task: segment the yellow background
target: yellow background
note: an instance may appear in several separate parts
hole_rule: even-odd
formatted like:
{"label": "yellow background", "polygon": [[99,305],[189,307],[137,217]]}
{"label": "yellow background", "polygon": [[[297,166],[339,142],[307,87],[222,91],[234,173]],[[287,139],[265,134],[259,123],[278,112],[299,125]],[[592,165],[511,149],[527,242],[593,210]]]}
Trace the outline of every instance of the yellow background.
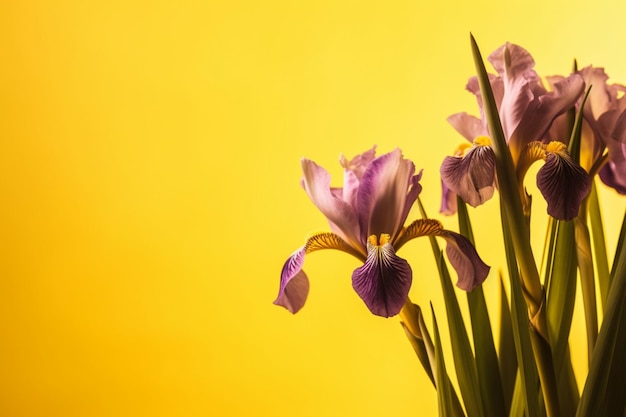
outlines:
{"label": "yellow background", "polygon": [[[312,282],[308,303],[298,316],[272,305],[283,261],[311,233],[328,227],[299,186],[299,160],[303,155],[328,168],[340,185],[339,152],[351,156],[377,144],[381,153],[399,147],[424,170],[422,197],[430,214],[454,229],[456,220],[439,217],[439,164],[462,140],[444,120],[457,111],[478,112],[473,97],[463,89],[473,70],[468,33],[473,31],[485,56],[507,40],[523,45],[534,55],[540,74],[568,73],[572,59],[604,66],[616,82],[626,83],[626,32],[623,28],[624,1],[503,2],[494,0],[441,2],[409,1],[70,1],[52,1],[3,1],[0,5],[0,416],[436,416],[436,396],[395,319],[372,317],[351,288],[350,275],[357,262],[343,253],[323,252],[308,257],[306,267]],[[415,277],[411,297],[425,307],[430,300],[441,317],[444,311],[428,242],[415,241],[399,253],[412,263]],[[478,232],[478,248],[495,270],[503,266],[498,239],[495,203],[471,212]],[[624,203],[612,193],[603,191],[610,248],[614,246]],[[578,372],[584,371],[585,351],[574,351]],[[495,273],[485,285],[495,301]],[[578,314],[574,336],[582,341],[582,323]]]}

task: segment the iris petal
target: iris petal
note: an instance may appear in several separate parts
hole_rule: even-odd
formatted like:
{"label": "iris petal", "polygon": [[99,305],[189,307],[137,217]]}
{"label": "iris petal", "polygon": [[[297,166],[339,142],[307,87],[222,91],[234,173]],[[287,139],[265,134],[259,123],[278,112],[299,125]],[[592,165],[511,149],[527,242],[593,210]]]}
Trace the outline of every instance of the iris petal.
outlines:
{"label": "iris petal", "polygon": [[589,194],[591,183],[589,176],[584,169],[574,162],[569,155],[563,150],[556,152],[550,152],[550,145],[548,145],[545,163],[539,170],[537,174],[537,185],[548,205],[547,210],[548,214],[557,219],[564,220],[570,220],[577,216],[581,202]]}
{"label": "iris petal", "polygon": [[455,157],[446,157],[441,167],[440,171],[442,180],[447,186],[451,190],[456,193],[466,202],[474,207],[482,204],[493,196],[494,188],[495,166],[495,157],[492,149],[488,146],[474,146],[463,158]]}
{"label": "iris petal", "polygon": [[274,304],[282,306],[294,314],[300,310],[305,303],[309,289],[309,284],[308,277],[302,269],[306,254],[323,249],[335,249],[343,251],[352,255],[363,261],[366,258],[337,235],[332,233],[318,233],[308,238],[304,246],[295,251],[287,260],[284,265],[282,270],[278,296],[274,302]]}
{"label": "iris petal", "polygon": [[446,253],[450,262],[456,271],[458,276],[457,287],[469,292],[479,286],[486,278],[491,268],[483,262],[471,242],[461,235],[450,231],[446,231],[441,235],[447,242]]}
{"label": "iris petal", "polygon": [[[393,238],[402,226],[408,213],[407,206],[408,201],[412,204],[421,189],[414,176],[415,166],[411,161],[403,158],[400,150],[396,149],[373,160],[368,166],[360,182],[357,199],[361,237],[364,243],[368,236],[389,233]],[[412,188],[415,192],[411,193]]]}
{"label": "iris petal", "polygon": [[398,249],[406,243],[414,238],[422,236],[436,236],[444,238],[447,242],[446,253],[450,262],[457,272],[458,277],[457,286],[466,291],[471,291],[483,282],[489,273],[490,267],[483,262],[473,245],[464,237],[457,233],[445,230],[440,222],[434,219],[418,219],[402,230],[394,244],[394,246]]}
{"label": "iris petal", "polygon": [[616,141],[612,143],[609,143],[608,150],[609,161],[600,169],[599,174],[600,178],[604,184],[616,190],[619,194],[626,195],[626,145]]}
{"label": "iris petal", "polygon": [[355,245],[360,241],[359,226],[356,213],[352,205],[340,198],[339,190],[331,191],[330,182],[330,174],[324,169],[311,160],[303,159],[301,162],[303,173],[303,187],[312,201],[327,218],[332,230],[339,235],[345,240]]}
{"label": "iris petal", "polygon": [[412,271],[407,261],[395,255],[395,251],[392,244],[388,242],[380,246],[368,243],[368,255],[364,265],[356,269],[352,276],[353,288],[373,314],[384,317],[390,317],[399,313],[407,298],[412,279]]}

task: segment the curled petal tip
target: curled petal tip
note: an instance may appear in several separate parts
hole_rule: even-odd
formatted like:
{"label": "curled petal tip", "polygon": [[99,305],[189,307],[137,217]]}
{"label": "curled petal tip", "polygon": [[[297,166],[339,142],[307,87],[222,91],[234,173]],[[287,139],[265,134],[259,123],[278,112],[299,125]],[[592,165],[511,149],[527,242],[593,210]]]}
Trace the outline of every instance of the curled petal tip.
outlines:
{"label": "curled petal tip", "polygon": [[308,278],[302,269],[305,257],[306,249],[303,247],[295,252],[285,263],[282,270],[279,292],[274,304],[284,307],[289,311],[294,314],[300,310],[304,306],[309,290],[309,283]]}
{"label": "curled petal tip", "polygon": [[447,241],[446,253],[450,262],[457,272],[458,276],[457,286],[466,291],[470,292],[483,283],[490,271],[490,267],[485,264],[470,241],[463,236],[454,232],[447,231],[442,235]]}

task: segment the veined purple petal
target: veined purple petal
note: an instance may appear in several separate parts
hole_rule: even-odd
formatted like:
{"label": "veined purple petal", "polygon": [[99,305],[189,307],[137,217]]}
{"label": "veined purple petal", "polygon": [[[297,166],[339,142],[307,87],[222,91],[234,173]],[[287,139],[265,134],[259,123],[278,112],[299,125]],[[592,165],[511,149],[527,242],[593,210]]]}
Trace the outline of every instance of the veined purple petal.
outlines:
{"label": "veined purple petal", "polygon": [[340,198],[337,191],[333,193],[330,186],[331,179],[329,173],[323,168],[319,166],[313,161],[306,159],[302,159],[301,163],[303,172],[303,187],[312,201],[327,218],[332,230],[340,236],[344,240],[355,246],[361,242],[357,215],[352,205]]}
{"label": "veined purple petal", "polygon": [[565,149],[562,143],[556,151],[550,143],[546,148],[546,158],[545,163],[539,170],[537,174],[537,185],[548,205],[547,210],[548,214],[557,219],[564,220],[570,220],[574,218],[578,215],[580,204],[590,191],[591,183],[589,176],[585,170],[573,161]]}
{"label": "veined purple petal", "polygon": [[[419,185],[414,177],[415,167],[411,161],[403,158],[400,150],[396,149],[373,160],[368,166],[362,177],[357,197],[358,215],[362,241],[366,241],[368,236],[375,235],[390,234],[392,239],[402,226],[408,213],[407,205],[410,205],[419,192]],[[412,188],[416,192],[411,192]]]}
{"label": "veined purple petal", "polygon": [[417,237],[424,236],[436,236],[444,238],[447,242],[446,252],[451,263],[457,272],[458,278],[457,286],[462,289],[470,291],[483,282],[489,273],[490,267],[485,264],[479,256],[472,244],[464,237],[460,234],[443,229],[442,223],[434,219],[418,219],[403,229],[398,238],[394,243],[394,247],[398,249],[411,240]]}
{"label": "veined purple petal", "polygon": [[352,276],[353,287],[373,314],[384,317],[390,317],[399,313],[406,301],[412,280],[412,271],[407,261],[397,256],[393,247],[389,241],[381,241],[379,246],[376,242],[368,242],[368,255],[364,265],[356,269]]}
{"label": "veined purple petal", "polygon": [[462,235],[446,230],[441,235],[447,242],[446,253],[451,264],[457,272],[458,277],[457,286],[466,291],[471,291],[484,282],[491,268],[483,262],[473,245]]}
{"label": "veined purple petal", "polygon": [[309,291],[309,284],[308,277],[302,269],[306,252],[305,245],[293,253],[285,263],[282,270],[278,296],[274,302],[275,305],[279,305],[284,307],[293,314],[297,313],[304,305]]}
{"label": "veined purple petal", "polygon": [[332,233],[320,233],[310,236],[304,246],[295,251],[287,260],[282,268],[279,292],[274,304],[282,306],[294,314],[302,308],[306,300],[309,290],[309,282],[306,274],[302,269],[306,254],[319,250],[326,249],[334,249],[343,251],[352,255],[361,261],[365,261],[365,256],[338,236]]}
{"label": "veined purple petal", "polygon": [[440,169],[441,176],[442,180],[448,188],[457,194],[466,202],[474,207],[482,204],[492,196],[494,191],[495,165],[495,156],[490,146],[474,146],[463,158],[455,157],[446,157]]}

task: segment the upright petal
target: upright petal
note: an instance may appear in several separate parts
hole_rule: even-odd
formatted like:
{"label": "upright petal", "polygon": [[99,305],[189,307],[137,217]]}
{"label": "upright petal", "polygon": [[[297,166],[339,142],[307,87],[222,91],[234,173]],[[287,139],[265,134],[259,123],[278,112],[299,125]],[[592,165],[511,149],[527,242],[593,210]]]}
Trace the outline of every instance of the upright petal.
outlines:
{"label": "upright petal", "polygon": [[289,257],[282,268],[279,292],[274,304],[282,306],[294,314],[302,308],[306,300],[309,290],[309,284],[308,277],[302,269],[306,254],[323,249],[335,249],[343,251],[352,255],[363,261],[365,257],[338,236],[332,233],[320,233],[312,235],[308,238],[306,243]]}
{"label": "upright petal", "polygon": [[485,146],[479,145],[474,147],[463,157],[446,157],[441,167],[440,172],[443,183],[451,190],[458,195],[466,202],[474,207],[482,204],[493,196],[494,189],[495,167],[495,156],[490,146]]}
{"label": "upright petal", "polygon": [[500,116],[505,135],[508,139],[517,127],[529,104],[533,100],[535,91],[539,78],[534,69],[535,62],[530,54],[523,48],[514,44],[506,43],[491,54],[488,59],[502,78],[504,86],[504,93],[500,109]]}
{"label": "upright petal", "polygon": [[376,145],[369,150],[349,160],[342,154],[340,157],[340,163],[344,169],[344,185],[342,191],[342,199],[352,205],[355,209],[357,205],[357,194],[361,179],[367,167],[375,158]]}
{"label": "upright petal", "polygon": [[332,192],[330,185],[331,180],[330,175],[325,169],[319,166],[313,161],[306,159],[302,159],[301,163],[303,172],[303,186],[309,197],[318,208],[327,218],[332,230],[348,242],[354,246],[362,245],[364,248],[365,244],[360,238],[359,225],[357,215],[352,205],[339,197],[337,192]]}
{"label": "upright petal", "polygon": [[371,236],[368,245],[368,255],[364,265],[355,270],[352,277],[353,287],[373,314],[384,317],[390,317],[399,313],[407,299],[412,279],[412,271],[407,261],[397,256],[387,234],[383,235],[379,243],[375,236]]}
{"label": "upright petal", "polygon": [[560,115],[572,108],[584,92],[585,86],[583,79],[578,74],[573,74],[568,77],[554,84],[554,91],[534,97],[528,104],[518,124],[509,139],[509,147],[514,158],[517,158],[523,147],[533,140],[541,140],[548,131],[553,121]]}
{"label": "upright petal", "polygon": [[400,149],[381,156],[372,161],[364,173],[359,188],[357,199],[357,205],[361,237],[363,241],[370,235],[390,234],[393,238],[400,229],[405,220],[408,213],[406,202],[418,194],[411,193],[412,188],[419,193],[419,185],[414,177],[415,167],[411,161],[403,158]]}
{"label": "upright petal", "polygon": [[481,119],[474,117],[464,112],[454,114],[448,117],[447,120],[452,126],[458,132],[471,143],[476,138],[480,136],[488,136],[488,131],[486,126]]}
{"label": "upright petal", "polygon": [[547,210],[552,217],[562,220],[571,220],[578,215],[580,204],[590,191],[591,181],[586,171],[572,160],[562,143],[553,142],[546,147],[546,158],[545,163],[537,173],[537,185],[548,205]]}

